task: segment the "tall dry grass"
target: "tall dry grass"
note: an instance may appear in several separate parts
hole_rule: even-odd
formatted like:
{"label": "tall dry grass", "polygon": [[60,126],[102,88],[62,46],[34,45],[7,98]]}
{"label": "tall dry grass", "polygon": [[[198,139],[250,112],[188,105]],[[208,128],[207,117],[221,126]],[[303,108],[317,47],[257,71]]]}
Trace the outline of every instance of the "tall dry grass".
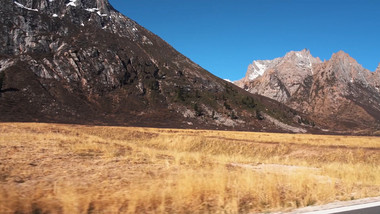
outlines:
{"label": "tall dry grass", "polygon": [[249,213],[288,210],[300,207],[326,203],[336,200],[347,200],[380,195],[380,138],[364,137],[301,135],[216,131],[107,127],[44,124],[0,123],[0,213]]}

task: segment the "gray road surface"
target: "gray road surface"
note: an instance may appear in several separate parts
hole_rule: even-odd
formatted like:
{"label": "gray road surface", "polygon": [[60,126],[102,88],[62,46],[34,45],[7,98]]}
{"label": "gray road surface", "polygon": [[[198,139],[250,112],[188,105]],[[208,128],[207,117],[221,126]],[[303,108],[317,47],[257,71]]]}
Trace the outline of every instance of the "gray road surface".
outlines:
{"label": "gray road surface", "polygon": [[358,205],[343,207],[330,209],[317,211],[307,212],[304,214],[308,213],[306,214],[380,214],[380,202],[376,202],[374,203],[362,204]]}
{"label": "gray road surface", "polygon": [[288,214],[380,214],[380,197],[376,197],[374,198],[370,198],[351,201],[337,202],[320,206],[308,207],[303,208],[287,213]]}
{"label": "gray road surface", "polygon": [[380,214],[380,206],[375,207],[363,209],[350,211],[349,211],[338,213],[341,214]]}

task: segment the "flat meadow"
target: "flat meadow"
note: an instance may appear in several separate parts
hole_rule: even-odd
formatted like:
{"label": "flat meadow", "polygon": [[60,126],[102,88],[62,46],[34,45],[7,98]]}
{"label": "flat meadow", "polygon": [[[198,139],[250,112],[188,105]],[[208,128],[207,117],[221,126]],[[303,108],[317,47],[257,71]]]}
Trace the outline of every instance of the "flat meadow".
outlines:
{"label": "flat meadow", "polygon": [[336,136],[219,131],[96,126],[32,123],[0,123],[0,213],[61,213],[65,214],[80,213],[252,213],[287,211],[307,206],[324,204],[338,200],[343,201],[369,197],[380,196],[380,137]]}

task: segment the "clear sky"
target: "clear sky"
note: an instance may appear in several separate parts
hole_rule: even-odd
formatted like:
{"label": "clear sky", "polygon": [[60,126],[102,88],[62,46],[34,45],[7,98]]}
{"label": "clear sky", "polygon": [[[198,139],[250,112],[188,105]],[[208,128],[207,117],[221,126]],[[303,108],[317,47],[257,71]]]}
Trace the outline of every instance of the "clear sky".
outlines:
{"label": "clear sky", "polygon": [[254,60],[261,59],[271,59],[283,56],[291,50],[309,49],[312,55],[328,60],[332,54],[341,50],[348,53],[367,69],[374,71],[380,62],[380,0],[109,0],[114,8],[162,38],[183,54],[215,75],[225,79],[238,80],[244,76],[248,65]]}

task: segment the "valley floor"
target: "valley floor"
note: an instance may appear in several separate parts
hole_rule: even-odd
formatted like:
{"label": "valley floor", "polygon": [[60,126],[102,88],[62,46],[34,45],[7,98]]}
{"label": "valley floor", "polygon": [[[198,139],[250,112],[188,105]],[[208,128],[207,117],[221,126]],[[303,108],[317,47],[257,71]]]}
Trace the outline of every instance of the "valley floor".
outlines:
{"label": "valley floor", "polygon": [[289,211],[296,208],[327,203],[339,200],[350,200],[380,195],[380,137],[329,136],[216,131],[90,126],[26,123],[0,123],[0,213],[253,213],[277,211]]}

